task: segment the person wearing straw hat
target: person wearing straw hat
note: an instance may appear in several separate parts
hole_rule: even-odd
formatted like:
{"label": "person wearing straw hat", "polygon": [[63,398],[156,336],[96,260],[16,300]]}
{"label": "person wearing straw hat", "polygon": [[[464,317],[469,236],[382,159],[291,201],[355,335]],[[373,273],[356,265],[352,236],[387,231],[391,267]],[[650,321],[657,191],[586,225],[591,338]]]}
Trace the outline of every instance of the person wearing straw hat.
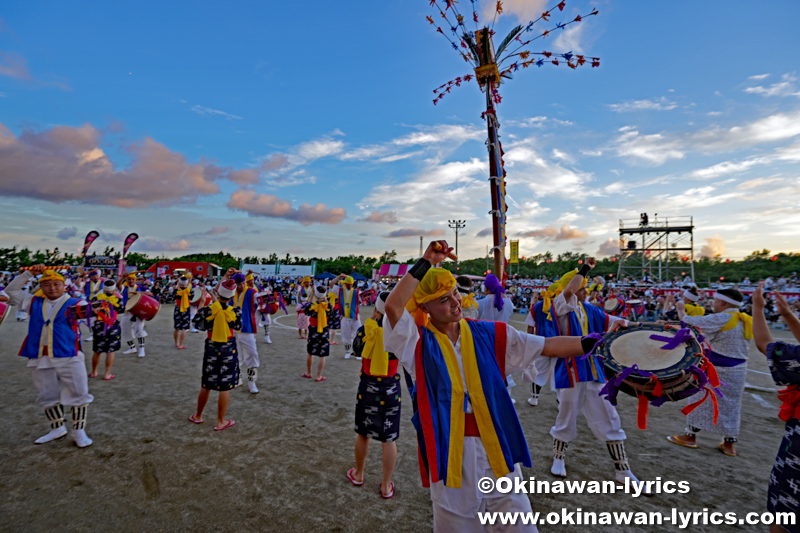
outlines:
{"label": "person wearing straw hat", "polygon": [[340,319],[341,323],[341,333],[345,350],[345,359],[349,359],[352,351],[352,344],[358,329],[361,325],[359,314],[360,291],[354,287],[354,280],[352,276],[342,274],[333,281],[341,281],[338,299]]}
{"label": "person wearing straw hat", "polygon": [[[745,297],[736,289],[722,289],[715,292],[713,303],[714,313],[703,316],[690,316],[686,314],[684,302],[677,302],[676,307],[679,319],[688,325],[700,328],[707,337],[709,347],[704,354],[708,360],[714,367],[722,385],[719,390],[723,393],[718,399],[718,413],[714,408],[714,403],[706,402],[698,406],[687,415],[685,434],[666,437],[670,442],[690,448],[697,448],[696,435],[699,431],[704,430],[722,435],[723,440],[718,447],[726,456],[737,456],[735,445],[741,425],[741,405],[747,374],[747,363],[750,341],[753,337],[752,326],[752,317],[740,311]],[[701,400],[705,393],[698,393],[687,400],[691,404]]]}
{"label": "person wearing straw hat", "polygon": [[[488,531],[478,522],[477,512],[532,512],[528,494],[502,493],[494,488],[483,494],[489,480],[495,488],[499,478],[521,479],[521,465],[531,466],[530,453],[517,413],[505,388],[504,377],[509,371],[522,371],[532,366],[538,356],[569,357],[582,355],[594,349],[595,338],[567,337],[545,338],[521,332],[505,323],[463,319],[460,294],[456,288],[456,280],[449,271],[431,266],[444,260],[451,249],[444,240],[431,242],[423,256],[398,283],[387,299],[383,321],[384,351],[396,354],[408,375],[416,411],[412,419],[418,434],[418,447],[423,486],[430,487],[435,531]],[[538,531],[535,525],[517,523],[516,531]]]}
{"label": "person wearing straw hat", "polygon": [[110,380],[116,377],[111,371],[114,363],[115,353],[120,349],[121,341],[121,332],[119,316],[124,310],[121,305],[120,296],[116,291],[116,282],[112,280],[105,280],[101,292],[94,297],[93,302],[107,302],[107,307],[94,311],[93,332],[93,347],[92,370],[88,377],[93,378],[98,377],[97,371],[102,353],[106,354],[103,380]]}
{"label": "person wearing straw hat", "polygon": [[182,276],[178,280],[177,287],[174,288],[175,306],[173,317],[175,347],[178,349],[186,349],[185,342],[187,333],[190,328],[191,317],[191,313],[190,309],[191,305],[192,289],[189,278]]}
{"label": "person wearing straw hat", "polygon": [[241,310],[232,305],[232,300],[236,293],[236,282],[231,279],[226,279],[218,284],[216,290],[209,293],[212,304],[205,306],[205,289],[197,314],[194,319],[194,324],[198,330],[207,332],[204,349],[201,390],[198,396],[196,412],[189,417],[190,421],[196,424],[204,423],[202,415],[209,398],[211,389],[219,391],[217,416],[217,422],[213,430],[222,431],[235,425],[234,421],[225,418],[230,396],[230,390],[236,387],[240,374],[239,361],[235,331],[241,328]]}
{"label": "person wearing straw hat", "polygon": [[380,292],[377,296],[372,316],[358,330],[353,346],[354,353],[362,357],[362,362],[355,414],[355,430],[357,434],[355,446],[356,467],[347,471],[347,476],[353,485],[360,486],[364,484],[364,475],[370,439],[376,440],[382,443],[382,456],[383,474],[379,489],[381,495],[385,500],[393,497],[395,488],[392,478],[397,459],[396,441],[399,437],[401,417],[401,388],[397,356],[384,350],[384,345],[382,324],[388,292]]}
{"label": "person wearing straw hat", "polygon": [[[569,444],[577,437],[577,417],[582,413],[596,438],[604,442],[614,463],[616,483],[625,483],[627,477],[632,482],[638,482],[638,478],[631,472],[624,446],[626,435],[621,425],[621,420],[614,406],[599,395],[606,381],[603,365],[598,359],[591,355],[584,359],[572,359],[554,360],[551,369],[554,384],[558,400],[558,415],[550,433],[553,438],[554,453],[551,474],[558,477],[566,477],[565,455]],[[546,336],[583,334],[602,334],[627,325],[626,320],[609,315],[599,308],[586,303],[587,294],[586,289],[588,272],[597,264],[594,258],[587,258],[580,270],[572,270],[561,277],[559,283],[560,292],[553,301],[547,320],[543,322],[541,334]]]}
{"label": "person wearing straw hat", "polygon": [[[74,441],[78,447],[83,448],[93,444],[85,430],[88,406],[94,399],[88,390],[88,381],[83,353],[80,348],[80,336],[74,311],[77,307],[89,305],[85,300],[71,297],[65,293],[65,280],[62,275],[41,265],[36,265],[33,269],[21,272],[7,287],[6,291],[16,306],[27,308],[30,316],[27,335],[18,355],[28,358],[27,366],[32,369],[33,382],[37,395],[37,404],[43,409],[51,427],[51,432],[36,440],[35,444],[43,444],[63,437],[68,433],[64,423],[64,407],[70,407]],[[39,290],[32,293],[20,290],[33,276],[39,275]]]}

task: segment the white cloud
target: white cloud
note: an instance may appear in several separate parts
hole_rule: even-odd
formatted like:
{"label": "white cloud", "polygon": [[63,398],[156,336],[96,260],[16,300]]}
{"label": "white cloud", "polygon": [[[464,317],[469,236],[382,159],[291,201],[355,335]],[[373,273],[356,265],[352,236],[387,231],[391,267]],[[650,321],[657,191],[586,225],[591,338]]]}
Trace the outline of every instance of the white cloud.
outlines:
{"label": "white cloud", "polygon": [[714,127],[702,130],[690,136],[687,142],[698,150],[729,150],[788,139],[800,135],[800,110],[788,113],[777,113],[754,121],[741,126],[736,126],[726,129],[718,127]]}
{"label": "white cloud", "polygon": [[769,158],[760,157],[738,162],[727,161],[705,168],[696,170],[690,173],[688,177],[698,179],[711,179],[728,174],[745,172],[754,166],[769,163]]}
{"label": "white cloud", "polygon": [[220,116],[224,117],[229,120],[242,120],[243,117],[235,115],[219,110],[200,105],[195,105],[190,108],[194,112],[204,116]]}
{"label": "white cloud", "polygon": [[609,108],[616,112],[649,111],[650,110],[662,111],[675,109],[677,107],[677,103],[667,100],[664,96],[659,99],[651,100],[641,100],[627,101],[620,104],[610,104]]}
{"label": "white cloud", "polygon": [[705,243],[702,247],[700,252],[700,256],[710,258],[722,256],[726,252],[725,239],[716,234],[712,237],[704,239]]}
{"label": "white cloud", "polygon": [[795,84],[797,78],[790,74],[784,74],[781,81],[766,87],[762,86],[757,86],[745,88],[744,92],[751,94],[758,94],[765,97],[782,96],[800,96],[800,92]]}
{"label": "white cloud", "polygon": [[615,142],[615,148],[619,156],[631,158],[654,165],[661,165],[671,159],[682,159],[685,155],[680,141],[660,133],[647,135],[641,135],[637,130],[626,130]]}
{"label": "white cloud", "polygon": [[558,33],[553,45],[555,49],[567,51],[571,51],[578,54],[583,54],[585,50],[583,42],[586,25],[579,23],[570,26]]}
{"label": "white cloud", "polygon": [[771,74],[763,74],[759,75],[754,75],[749,77],[748,79],[751,80],[761,80],[766,78]]}

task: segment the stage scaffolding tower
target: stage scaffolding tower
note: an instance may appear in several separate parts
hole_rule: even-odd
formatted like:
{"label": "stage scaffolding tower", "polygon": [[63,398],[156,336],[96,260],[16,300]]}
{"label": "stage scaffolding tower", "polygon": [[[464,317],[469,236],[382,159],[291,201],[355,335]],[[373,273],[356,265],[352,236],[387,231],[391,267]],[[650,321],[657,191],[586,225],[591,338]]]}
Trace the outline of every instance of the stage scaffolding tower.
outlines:
{"label": "stage scaffolding tower", "polygon": [[619,226],[620,252],[619,257],[618,280],[622,281],[627,275],[642,281],[646,276],[658,282],[671,280],[678,275],[682,281],[688,273],[695,282],[693,248],[693,217],[685,216],[659,218],[657,214],[651,219],[643,212],[639,219],[620,219]]}

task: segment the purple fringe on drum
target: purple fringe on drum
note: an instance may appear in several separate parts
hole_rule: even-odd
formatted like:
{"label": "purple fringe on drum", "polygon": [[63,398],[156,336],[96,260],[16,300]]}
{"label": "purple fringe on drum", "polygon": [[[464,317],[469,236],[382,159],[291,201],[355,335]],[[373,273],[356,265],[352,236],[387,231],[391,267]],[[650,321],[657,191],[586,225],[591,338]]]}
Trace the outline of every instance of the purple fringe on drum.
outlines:
{"label": "purple fringe on drum", "polygon": [[648,338],[667,343],[661,347],[662,350],[671,350],[686,342],[690,341],[694,338],[690,328],[681,328],[673,337],[657,335],[652,335]]}
{"label": "purple fringe on drum", "polygon": [[634,364],[634,365],[620,372],[613,380],[609,380],[601,390],[598,396],[606,396],[607,401],[613,406],[617,406],[617,398],[620,386],[624,380],[634,372],[637,372],[640,376],[647,377],[653,376],[650,372],[638,369],[638,365]]}

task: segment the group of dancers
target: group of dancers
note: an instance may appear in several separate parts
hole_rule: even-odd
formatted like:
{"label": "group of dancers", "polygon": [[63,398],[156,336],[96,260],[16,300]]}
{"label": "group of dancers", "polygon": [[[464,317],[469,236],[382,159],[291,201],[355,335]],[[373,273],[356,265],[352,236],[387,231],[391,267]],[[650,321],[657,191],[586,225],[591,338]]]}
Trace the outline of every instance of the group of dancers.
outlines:
{"label": "group of dancers", "polygon": [[[316,286],[306,278],[298,289],[298,336],[308,342],[305,378],[323,381],[324,360],[330,353],[332,326],[341,326],[346,356],[362,361],[355,413],[355,467],[345,473],[352,485],[363,486],[370,439],[383,443],[383,473],[378,491],[383,498],[393,497],[401,408],[401,381],[405,381],[411,395],[422,485],[430,488],[435,531],[485,531],[476,516],[479,511],[533,511],[527,494],[479,491],[479,479],[522,478],[521,466],[532,467],[528,444],[508,389],[514,372],[533,384],[530,405],[536,406],[543,387],[550,383],[558,401],[558,414],[549,434],[553,437],[552,475],[566,477],[566,450],[575,439],[578,414],[582,413],[596,438],[606,443],[618,483],[639,481],[630,469],[624,445],[625,435],[617,410],[599,395],[605,379],[602,364],[592,353],[603,334],[629,325],[587,302],[589,273],[595,265],[593,258],[561,277],[529,311],[527,333],[508,325],[510,305],[501,282],[493,276],[486,277],[485,298],[476,301],[469,279],[437,267],[452,249],[443,241],[434,241],[391,292],[379,292],[371,318],[360,324],[358,290],[346,274]],[[41,444],[65,436],[64,407],[71,408],[74,441],[80,448],[92,444],[85,431],[87,407],[92,402],[76,319],[67,311],[93,305],[93,357],[91,377],[96,377],[100,353],[107,353],[105,378],[112,379],[113,354],[124,341],[143,358],[145,327],[125,318],[125,300],[141,287],[130,277],[114,282],[89,276],[84,299],[68,295],[62,275],[39,266],[18,276],[5,290],[13,302],[29,310],[28,334],[19,354],[29,359],[38,404],[44,411],[52,430],[35,442]],[[787,421],[787,432],[770,481],[769,511],[798,510],[792,490],[800,481],[800,472],[796,466],[800,441],[797,419],[800,415],[800,351],[789,343],[773,343],[763,317],[763,299],[759,288],[754,299],[755,320],[739,311],[743,298],[737,290],[717,290],[712,315],[692,315],[686,302],[675,303],[680,320],[703,329],[710,347],[707,353],[725,384],[719,402],[719,421],[706,403],[687,417],[685,433],[668,437],[674,443],[695,449],[699,430],[722,434],[721,452],[735,457],[749,339],[755,336],[758,349],[767,354],[776,382],[790,385],[780,416]],[[212,290],[205,289],[192,317],[189,277],[177,280],[174,317],[176,349],[182,349],[189,323],[206,333],[201,388],[191,422],[201,424],[211,390],[219,391],[216,431],[223,431],[235,423],[225,418],[230,390],[237,386],[243,367],[251,394],[258,392],[256,381],[260,364],[255,338],[259,322],[264,326],[264,296],[253,277],[230,268]],[[41,275],[35,294],[17,290],[34,275]],[[800,339],[800,324],[787,307],[787,322],[795,336]],[[513,530],[536,531],[535,524],[516,524]],[[318,357],[316,376],[312,374],[313,357]]]}

